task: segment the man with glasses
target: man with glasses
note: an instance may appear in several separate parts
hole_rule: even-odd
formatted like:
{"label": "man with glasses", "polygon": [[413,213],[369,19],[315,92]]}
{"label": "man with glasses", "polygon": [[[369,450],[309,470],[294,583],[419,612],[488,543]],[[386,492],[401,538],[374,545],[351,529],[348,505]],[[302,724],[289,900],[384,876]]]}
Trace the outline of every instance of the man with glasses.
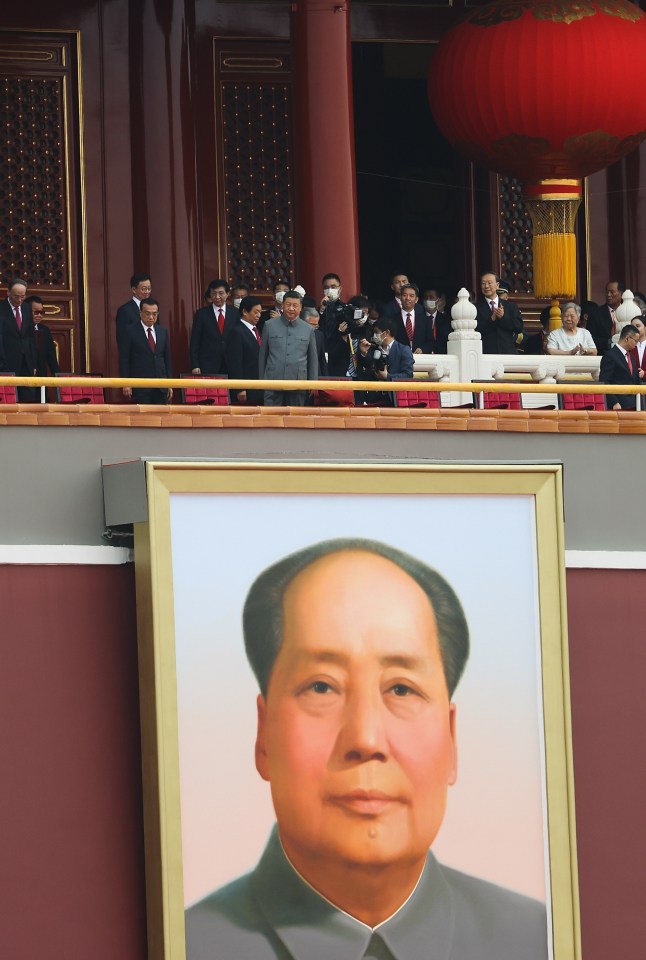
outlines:
{"label": "man with glasses", "polygon": [[[640,339],[640,331],[632,323],[624,326],[618,343],[602,356],[600,368],[600,382],[605,384],[624,385],[640,385],[644,376],[644,372],[635,360],[631,353]],[[637,394],[606,394],[606,409],[617,410],[637,410]]]}

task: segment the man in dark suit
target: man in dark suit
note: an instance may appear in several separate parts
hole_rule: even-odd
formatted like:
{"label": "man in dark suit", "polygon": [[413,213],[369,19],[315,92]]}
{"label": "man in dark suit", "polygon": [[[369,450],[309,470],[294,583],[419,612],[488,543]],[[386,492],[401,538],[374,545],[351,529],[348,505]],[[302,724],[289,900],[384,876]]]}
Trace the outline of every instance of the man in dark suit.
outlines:
{"label": "man in dark suit", "polygon": [[[605,384],[626,385],[640,385],[644,376],[644,372],[629,353],[640,340],[640,331],[632,324],[628,324],[623,327],[619,341],[602,357],[600,367],[600,382]],[[618,395],[606,394],[606,409],[619,410],[636,410],[636,405],[637,398],[635,394],[624,394]]]}
{"label": "man in dark suit", "polygon": [[[172,378],[168,330],[157,325],[159,313],[159,303],[152,298],[145,298],[140,305],[140,320],[138,324],[131,324],[124,329],[119,341],[119,373],[121,377],[133,377],[159,379]],[[172,400],[172,388],[139,388],[123,387],[123,395],[128,399],[132,398],[137,403],[163,404]]]}
{"label": "man in dark suit", "polygon": [[[32,376],[36,366],[35,345],[31,304],[25,302],[27,290],[27,285],[24,280],[17,278],[8,283],[8,297],[0,303],[0,340],[4,357],[4,368],[6,372],[13,373],[17,376]],[[30,387],[17,387],[17,397],[20,402],[39,402],[38,389]]]}
{"label": "man in dark suit", "polygon": [[404,346],[409,346],[413,354],[432,353],[434,344],[432,326],[426,314],[424,307],[419,304],[419,290],[415,284],[409,283],[402,285],[400,290],[401,308],[398,314],[393,318],[396,325],[395,339]]}
{"label": "man in dark suit", "polygon": [[27,298],[25,302],[31,304],[35,346],[35,374],[41,376],[54,376],[60,372],[56,351],[56,346],[50,328],[43,322],[45,315],[44,303],[40,296],[34,295]]}
{"label": "man in dark suit", "polygon": [[226,302],[231,288],[225,279],[216,279],[211,281],[209,288],[212,303],[196,311],[191,331],[189,348],[191,373],[211,376],[226,372],[225,341],[231,328],[240,318],[240,311]]}
{"label": "man in dark suit", "polygon": [[523,332],[522,316],[517,306],[510,301],[499,299],[497,292],[500,278],[491,271],[481,275],[481,297],[477,304],[476,329],[482,336],[483,354],[517,354],[516,337]]}
{"label": "man in dark suit", "polygon": [[[372,361],[371,344],[365,339],[360,341],[359,348],[360,354],[359,379],[371,381],[379,380],[386,381],[413,380],[414,357],[409,346],[399,343],[395,338],[396,323],[392,318],[383,317],[374,322],[373,344],[385,355],[385,366],[374,365]],[[393,393],[379,393],[369,392],[366,397],[366,402],[392,406],[396,406],[396,399]]]}
{"label": "man in dark suit", "polygon": [[599,355],[603,356],[612,347],[612,338],[618,331],[616,315],[616,309],[621,305],[624,288],[624,284],[616,280],[610,280],[606,286],[606,303],[588,316],[587,328],[593,339]]}
{"label": "man in dark suit", "polygon": [[393,299],[384,303],[382,311],[382,316],[386,316],[395,319],[399,314],[401,307],[401,289],[403,285],[410,282],[407,274],[402,272],[397,272],[392,276],[390,287],[393,294]]}
{"label": "man in dark suit", "polygon": [[[240,319],[233,323],[226,339],[225,349],[228,374],[231,379],[242,379],[259,380],[259,355],[261,340],[258,327],[262,311],[261,300],[254,296],[245,296],[240,303]],[[264,392],[260,390],[248,390],[230,391],[231,403],[257,405],[264,403]]]}
{"label": "man in dark suit", "polygon": [[132,324],[137,325],[140,321],[140,304],[142,300],[150,297],[152,292],[151,279],[149,273],[136,273],[130,279],[132,298],[118,308],[115,320],[117,345],[121,334],[126,327]]}
{"label": "man in dark suit", "polygon": [[448,350],[448,338],[452,330],[451,316],[445,312],[446,294],[442,291],[432,287],[425,291],[423,304],[432,335],[433,353],[440,354],[446,354]]}

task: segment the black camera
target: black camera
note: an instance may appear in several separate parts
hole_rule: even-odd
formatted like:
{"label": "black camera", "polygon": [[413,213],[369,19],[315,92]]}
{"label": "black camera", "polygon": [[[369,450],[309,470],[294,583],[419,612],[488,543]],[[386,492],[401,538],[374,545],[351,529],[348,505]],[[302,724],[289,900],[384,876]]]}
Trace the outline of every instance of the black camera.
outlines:
{"label": "black camera", "polygon": [[375,344],[371,344],[370,348],[365,355],[361,359],[361,365],[365,373],[372,374],[385,370],[387,366],[387,355],[382,351],[381,347]]}

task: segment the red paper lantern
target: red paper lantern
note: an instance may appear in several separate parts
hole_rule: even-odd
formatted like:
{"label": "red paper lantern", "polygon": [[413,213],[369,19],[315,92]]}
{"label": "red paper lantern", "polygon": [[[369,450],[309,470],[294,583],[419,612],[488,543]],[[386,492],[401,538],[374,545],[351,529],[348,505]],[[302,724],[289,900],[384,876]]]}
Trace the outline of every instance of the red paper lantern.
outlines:
{"label": "red paper lantern", "polygon": [[[628,0],[593,0],[550,2],[546,0],[501,0],[485,7],[478,7],[442,39],[429,69],[429,101],[439,127],[454,147],[481,165],[524,180],[535,232],[535,292],[540,296],[575,294],[574,216],[581,196],[581,178],[614,162],[636,147],[646,136],[646,15]],[[557,257],[544,277],[541,259],[550,244],[536,242],[536,237],[569,237],[567,250],[558,242],[548,258]]]}

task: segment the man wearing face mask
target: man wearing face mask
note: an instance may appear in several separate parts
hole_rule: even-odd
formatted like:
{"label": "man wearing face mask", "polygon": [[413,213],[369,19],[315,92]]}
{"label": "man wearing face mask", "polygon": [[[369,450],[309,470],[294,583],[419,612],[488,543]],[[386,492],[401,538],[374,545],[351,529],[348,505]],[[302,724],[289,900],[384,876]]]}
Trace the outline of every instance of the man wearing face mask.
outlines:
{"label": "man wearing face mask", "polygon": [[232,288],[231,298],[234,306],[239,311],[242,299],[250,295],[250,288],[244,284],[238,284]]}
{"label": "man wearing face mask", "polygon": [[430,288],[424,292],[424,308],[430,324],[432,328],[433,346],[432,352],[446,354],[448,345],[448,337],[452,330],[450,316],[445,312],[446,296],[444,292],[434,288]]}
{"label": "man wearing face mask", "polygon": [[328,361],[329,376],[344,377],[356,378],[358,365],[358,343],[359,339],[354,330],[354,308],[341,300],[341,280],[337,274],[329,273],[322,278],[323,294],[321,301],[319,327],[323,330]]}
{"label": "man wearing face mask", "polygon": [[274,282],[273,286],[274,304],[262,312],[258,328],[260,334],[266,322],[270,319],[274,319],[281,316],[282,312],[282,305],[285,293],[291,289],[291,284],[281,279]]}
{"label": "man wearing face mask", "polygon": [[[410,346],[399,343],[394,336],[396,328],[395,321],[387,317],[382,317],[375,321],[372,343],[365,339],[361,340],[359,346],[360,364],[359,379],[375,381],[376,380],[389,381],[408,380],[413,378],[414,359]],[[371,393],[367,402],[378,403],[391,406],[396,406],[393,393]],[[380,360],[376,362],[372,345],[382,354],[385,364]]]}

